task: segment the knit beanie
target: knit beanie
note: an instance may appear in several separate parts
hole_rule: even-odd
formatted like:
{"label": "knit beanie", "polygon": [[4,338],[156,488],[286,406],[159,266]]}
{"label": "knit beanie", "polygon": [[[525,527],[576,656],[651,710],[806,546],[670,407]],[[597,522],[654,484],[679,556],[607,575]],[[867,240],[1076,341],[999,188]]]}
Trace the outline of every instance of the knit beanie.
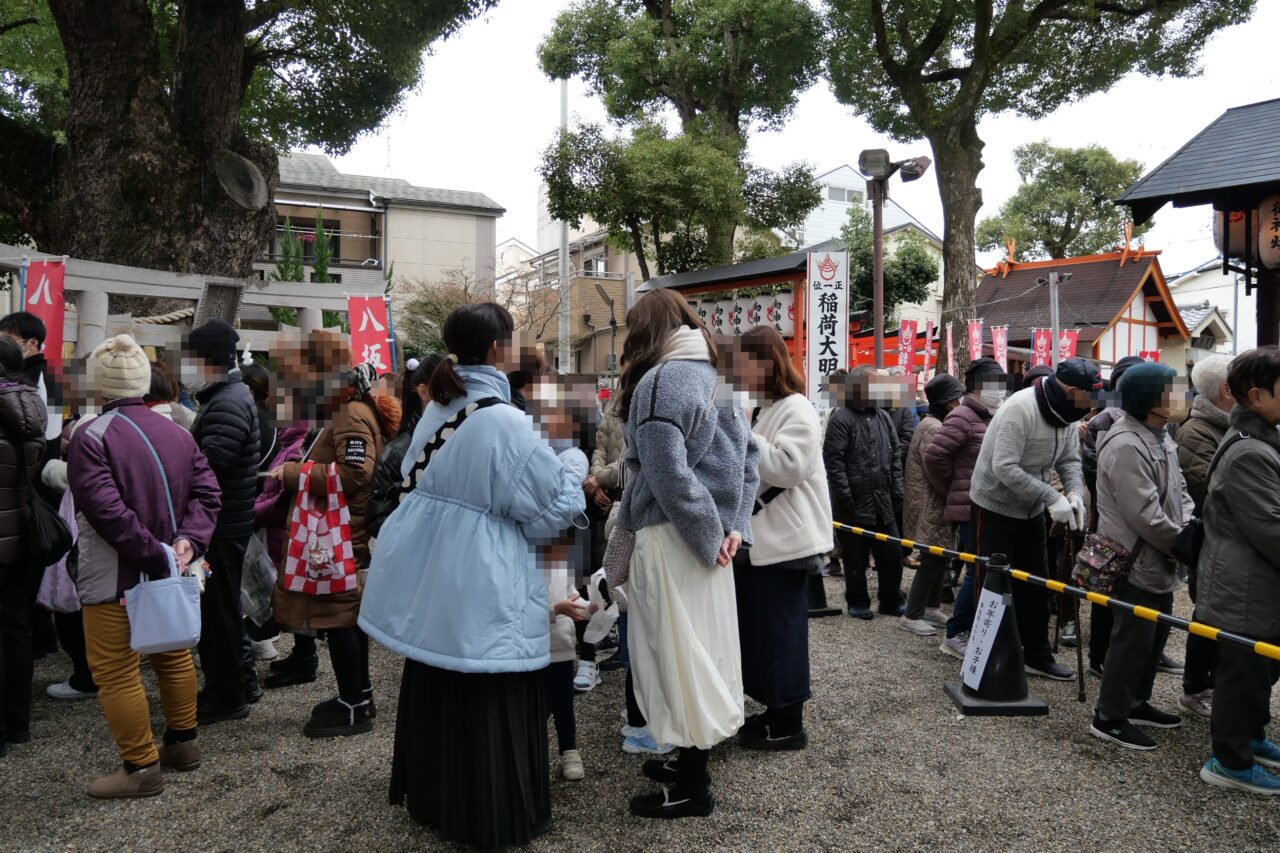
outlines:
{"label": "knit beanie", "polygon": [[1113,390],[1118,389],[1119,383],[1126,371],[1133,366],[1146,363],[1141,357],[1130,355],[1122,358],[1116,362],[1112,369],[1109,381],[1109,388]]}
{"label": "knit beanie", "polygon": [[965,386],[968,391],[975,391],[986,377],[1005,377],[1005,371],[995,359],[984,356],[971,361],[965,373]]}
{"label": "knit beanie", "polygon": [[122,334],[104,341],[93,350],[89,357],[91,385],[107,400],[141,397],[149,393],[151,381],[151,365],[145,353],[131,336]]}
{"label": "knit beanie", "polygon": [[235,329],[220,319],[211,319],[188,335],[186,343],[186,348],[188,352],[218,367],[231,368],[236,362],[236,353],[239,337]]}
{"label": "knit beanie", "polygon": [[1054,367],[1042,364],[1031,367],[1023,374],[1022,383],[1022,388],[1027,388],[1032,387],[1036,380],[1042,377],[1055,375]]}
{"label": "knit beanie", "polygon": [[961,398],[965,392],[963,384],[949,374],[941,373],[936,376],[927,383],[924,389],[926,398],[931,405],[945,404]]}
{"label": "knit beanie", "polygon": [[1177,373],[1172,367],[1153,362],[1145,362],[1130,367],[1124,373],[1118,387],[1121,408],[1129,415],[1139,420],[1144,420],[1152,409],[1160,406],[1164,395]]}

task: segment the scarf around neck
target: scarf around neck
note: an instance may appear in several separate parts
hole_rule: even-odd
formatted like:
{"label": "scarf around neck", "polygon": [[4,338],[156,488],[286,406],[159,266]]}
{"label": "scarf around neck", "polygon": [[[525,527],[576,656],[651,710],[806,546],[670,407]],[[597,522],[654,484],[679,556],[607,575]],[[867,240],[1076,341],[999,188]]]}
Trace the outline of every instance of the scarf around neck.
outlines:
{"label": "scarf around neck", "polygon": [[1090,410],[1077,408],[1061,385],[1052,377],[1045,376],[1036,381],[1034,391],[1039,411],[1048,424],[1056,428],[1064,428],[1084,418]]}
{"label": "scarf around neck", "polygon": [[685,326],[681,326],[672,333],[668,341],[665,351],[660,359],[660,363],[676,360],[710,361],[710,352],[705,335],[700,329],[696,329]]}

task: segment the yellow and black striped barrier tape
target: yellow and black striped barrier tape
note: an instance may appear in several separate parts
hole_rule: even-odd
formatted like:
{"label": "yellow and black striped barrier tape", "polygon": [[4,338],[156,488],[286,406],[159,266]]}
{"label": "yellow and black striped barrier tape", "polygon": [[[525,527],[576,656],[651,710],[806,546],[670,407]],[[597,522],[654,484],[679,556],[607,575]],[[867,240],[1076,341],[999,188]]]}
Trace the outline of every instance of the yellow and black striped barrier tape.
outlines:
{"label": "yellow and black striped barrier tape", "polygon": [[993,566],[988,557],[924,544],[859,527],[832,522],[836,529],[884,542],[896,543],[905,549],[956,559],[966,563],[1006,571],[1015,579],[1044,587],[1056,593],[1068,595],[1106,607],[1127,610],[1144,619],[1155,622],[1161,622],[1210,640],[1229,642],[1250,648],[1257,654],[1280,661],[1280,645],[1264,642],[1195,621],[1187,620],[1103,594],[1003,566]]}

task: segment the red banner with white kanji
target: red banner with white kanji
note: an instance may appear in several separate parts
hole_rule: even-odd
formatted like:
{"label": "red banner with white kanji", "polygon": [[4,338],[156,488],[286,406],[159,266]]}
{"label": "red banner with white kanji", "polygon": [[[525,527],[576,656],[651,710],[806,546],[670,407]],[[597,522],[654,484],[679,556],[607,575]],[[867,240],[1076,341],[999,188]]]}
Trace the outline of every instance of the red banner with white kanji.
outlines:
{"label": "red banner with white kanji", "polygon": [[1032,329],[1032,366],[1048,366],[1052,364],[1052,333],[1050,329]]}
{"label": "red banner with white kanji", "polygon": [[1141,359],[1146,362],[1159,362],[1160,356],[1159,351],[1140,351],[1138,354]]}
{"label": "red banner with white kanji", "polygon": [[46,326],[44,353],[50,369],[55,373],[60,373],[62,364],[65,302],[64,296],[65,264],[61,261],[30,263],[26,269],[24,309],[40,318]]}
{"label": "red banner with white kanji", "polygon": [[975,360],[983,356],[983,321],[982,319],[968,321],[969,355],[971,360]]}
{"label": "red banner with white kanji", "polygon": [[954,377],[956,376],[955,355],[953,332],[953,322],[950,321],[946,323],[945,331],[947,354],[947,372]]}
{"label": "red banner with white kanji", "polygon": [[923,381],[927,382],[929,379],[929,373],[936,359],[937,351],[933,341],[935,328],[932,320],[928,320],[926,324],[924,362],[922,373]]}
{"label": "red banner with white kanji", "polygon": [[901,319],[900,324],[898,342],[899,347],[898,364],[904,371],[909,373],[913,371],[913,364],[915,349],[915,341],[917,330],[917,321],[913,319]]}
{"label": "red banner with white kanji", "polygon": [[1007,338],[1008,326],[997,326],[990,329],[992,341],[993,351],[993,356],[1007,374],[1008,371]]}
{"label": "red banner with white kanji", "polygon": [[1059,336],[1059,360],[1074,357],[1077,351],[1079,335],[1079,330],[1063,330]]}
{"label": "red banner with white kanji", "polygon": [[390,372],[392,360],[390,355],[391,339],[389,331],[388,308],[386,300],[380,296],[348,296],[348,319],[350,327],[352,359],[353,366],[366,363],[374,367],[380,375]]}

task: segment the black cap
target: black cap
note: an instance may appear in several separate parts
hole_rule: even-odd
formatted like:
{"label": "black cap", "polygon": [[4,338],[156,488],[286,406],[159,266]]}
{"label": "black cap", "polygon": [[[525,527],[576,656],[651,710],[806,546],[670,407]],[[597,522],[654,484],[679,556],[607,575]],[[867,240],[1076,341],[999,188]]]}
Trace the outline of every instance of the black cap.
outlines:
{"label": "black cap", "polygon": [[965,387],[956,379],[947,373],[940,373],[928,382],[924,388],[925,395],[930,405],[944,404],[961,398],[965,392]]}
{"label": "black cap", "polygon": [[1093,362],[1080,357],[1073,357],[1060,361],[1055,373],[1057,379],[1067,386],[1086,391],[1100,391],[1105,387],[1100,370]]}
{"label": "black cap", "polygon": [[975,390],[984,377],[991,376],[1005,377],[1006,372],[995,359],[984,356],[971,361],[965,373],[965,388],[970,391]]}
{"label": "black cap", "polygon": [[192,354],[216,366],[229,368],[236,362],[236,353],[239,336],[233,327],[218,319],[211,319],[188,335],[186,349]]}
{"label": "black cap", "polygon": [[1031,387],[1038,378],[1049,376],[1053,376],[1055,372],[1053,366],[1041,364],[1030,368],[1023,374],[1022,383],[1023,388]]}
{"label": "black cap", "polygon": [[1140,357],[1135,355],[1131,355],[1122,358],[1116,362],[1112,369],[1108,385],[1111,389],[1116,390],[1123,375],[1129,368],[1146,362]]}

